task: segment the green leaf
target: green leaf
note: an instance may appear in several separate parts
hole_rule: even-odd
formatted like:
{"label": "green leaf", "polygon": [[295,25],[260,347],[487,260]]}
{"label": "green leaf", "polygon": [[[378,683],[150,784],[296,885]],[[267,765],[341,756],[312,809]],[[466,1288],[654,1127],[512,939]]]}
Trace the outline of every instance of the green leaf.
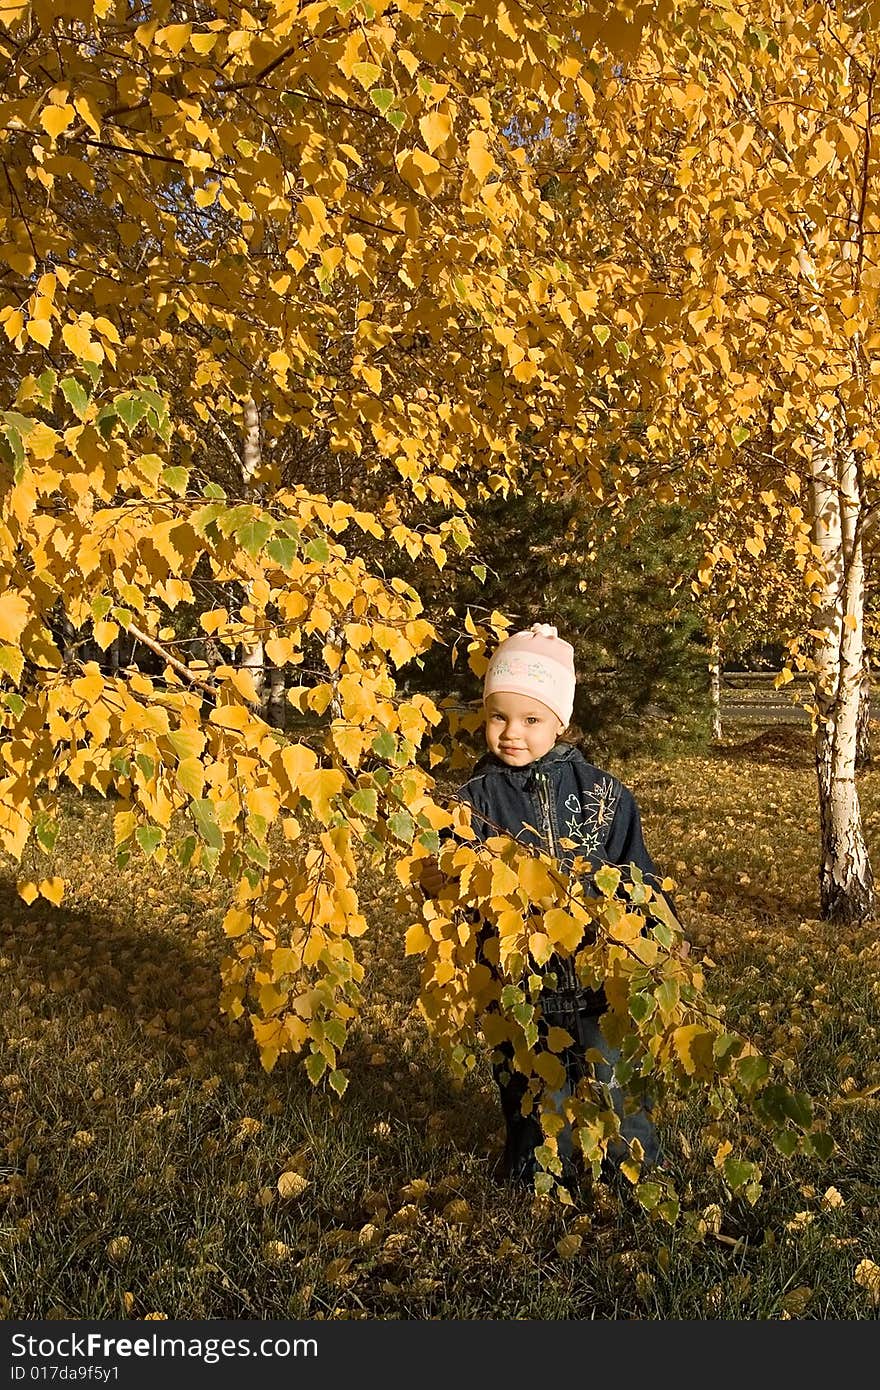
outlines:
{"label": "green leaf", "polygon": [[652,929],[652,933],[655,939],[667,950],[671,949],[672,941],[672,933],[669,927],[661,921],[655,919]]}
{"label": "green leaf", "polygon": [[723,1169],[725,1179],[732,1192],[736,1192],[750,1182],[755,1180],[758,1176],[758,1169],[754,1163],[729,1157],[724,1160]]}
{"label": "green leaf", "polygon": [[440,847],[440,841],[439,834],[435,829],[430,829],[422,832],[418,837],[418,843],[425,848],[432,854],[438,854]]}
{"label": "green leaf", "polygon": [[835,1142],[831,1135],[824,1131],[817,1131],[805,1139],[805,1144],[809,1147],[820,1161],[827,1162],[835,1152],[836,1146]]}
{"label": "green leaf", "polygon": [[638,1023],[644,1022],[656,1011],[657,1001],[651,994],[639,993],[630,998],[628,1008],[631,1017]]}
{"label": "green leaf", "polygon": [[147,855],[152,856],[162,841],[163,833],[159,827],[151,826],[140,826],[136,829],[135,836],[138,843]]}
{"label": "green leaf", "polygon": [[253,840],[247,840],[243,846],[244,853],[250,861],[261,866],[264,870],[269,868],[269,855],[265,847],[259,845]]}
{"label": "green leaf", "polygon": [[226,493],[222,486],[214,482],[208,482],[203,489],[203,496],[209,499],[225,501],[226,497]]}
{"label": "green leaf", "polygon": [[177,495],[183,495],[186,491],[189,481],[189,470],[181,466],[171,466],[163,469],[161,475],[162,483]]}
{"label": "green leaf", "polygon": [[9,692],[4,694],[0,697],[12,713],[15,718],[19,718],[25,708],[25,701],[17,694],[13,692]]}
{"label": "green leaf", "polygon": [[392,109],[386,113],[386,118],[396,131],[401,131],[406,122],[406,116],[404,112],[398,109]]}
{"label": "green leaf", "polygon": [[142,753],[137,753],[135,760],[138,767],[148,781],[153,778],[155,771],[155,764],[152,758],[147,755]]}
{"label": "green leaf", "polygon": [[182,868],[187,868],[191,861],[197,845],[197,841],[196,837],[192,835],[188,835],[174,846],[173,851],[174,856]]}
{"label": "green leaf", "polygon": [[348,1079],[344,1072],[340,1070],[335,1070],[330,1073],[328,1080],[331,1087],[340,1097],[344,1094],[348,1086]]}
{"label": "green leaf", "polygon": [[485,582],[487,575],[487,568],[485,564],[481,563],[477,563],[472,568],[472,572],[481,584]]}
{"label": "green leaf", "polygon": [[736,1071],[741,1082],[749,1090],[753,1090],[764,1083],[769,1075],[770,1071],[769,1063],[765,1057],[759,1056],[748,1056],[739,1059],[736,1064]]}
{"label": "green leaf", "polygon": [[118,413],[115,405],[107,404],[100,409],[95,422],[101,435],[105,440],[109,438],[112,433],[114,425],[118,417]]}
{"label": "green leaf", "polygon": [[789,1119],[801,1129],[808,1130],[813,1120],[813,1110],[811,1098],[806,1092],[785,1092],[782,1101],[783,1111]]}
{"label": "green leaf", "polygon": [[365,816],[369,819],[376,819],[378,814],[378,792],[374,789],[360,788],[350,797],[350,804],[353,810],[359,814]]}
{"label": "green leaf", "polygon": [[217,823],[214,804],[206,798],[191,801],[188,809],[194,820],[198,831],[207,846],[218,851],[223,848],[223,834]]}
{"label": "green leaf", "polygon": [[661,1184],[653,1181],[646,1181],[638,1184],[635,1193],[637,1200],[644,1210],[649,1212],[654,1210],[665,1195],[665,1190]]}
{"label": "green leaf", "polygon": [[517,985],[509,984],[502,987],[500,1002],[503,1009],[510,1012],[514,1007],[523,1001],[523,994],[521,989]]}
{"label": "green leaf", "polygon": [[382,114],[385,114],[393,104],[395,99],[395,91],[386,88],[374,87],[369,92],[369,97]]}
{"label": "green leaf", "polygon": [[9,460],[16,472],[17,478],[25,460],[25,449],[19,433],[12,424],[7,423],[3,430],[3,437],[7,443],[9,451]]}
{"label": "green leaf", "polygon": [[78,364],[80,369],[85,372],[90,379],[94,387],[101,378],[102,372],[102,368],[100,364],[87,360],[83,360]]}
{"label": "green leaf", "polygon": [[407,844],[411,844],[415,828],[413,818],[407,810],[403,809],[388,817],[388,827],[396,838]]}
{"label": "green leaf", "polygon": [[773,1141],[776,1148],[784,1157],[789,1158],[794,1154],[798,1147],[798,1137],[790,1130],[783,1130],[776,1134]]}
{"label": "green leaf", "polygon": [[679,1002],[680,994],[680,988],[678,979],[666,979],[656,992],[656,997],[658,1005],[664,1013],[670,1013]]}
{"label": "green leaf", "polygon": [[326,564],[329,559],[330,552],[328,543],[326,537],[317,537],[310,541],[306,547],[304,552],[307,558],[321,564]]}
{"label": "green leaf", "polygon": [[735,445],[739,447],[750,437],[750,430],[743,426],[739,425],[734,427],[731,433]]}
{"label": "green leaf", "polygon": [[24,656],[18,647],[6,644],[0,644],[0,670],[9,676],[16,685],[20,682],[24,668]]}
{"label": "green leaf", "polygon": [[57,824],[45,817],[40,817],[36,827],[36,833],[38,841],[46,853],[53,853],[56,844],[59,828]]}
{"label": "green leaf", "polygon": [[51,369],[46,369],[37,379],[36,384],[41,395],[43,404],[47,407],[51,406],[53,396],[57,383],[57,373]]}
{"label": "green leaf", "polygon": [[364,61],[353,64],[351,71],[355,79],[365,88],[373,86],[381,75],[381,69],[377,64]]}
{"label": "green leaf", "polygon": [[268,556],[284,571],[289,570],[296,556],[298,549],[297,541],[289,537],[276,535],[270,542],[266,548]]}
{"label": "green leaf", "polygon": [[114,403],[118,416],[123,422],[130,435],[136,425],[147,415],[148,405],[138,397],[131,394],[116,396]]}
{"label": "green leaf", "polygon": [[236,530],[235,535],[238,542],[251,558],[256,559],[272,532],[272,523],[264,518],[254,517],[246,522]]}
{"label": "green leaf", "polygon": [[83,420],[89,404],[89,396],[81,382],[72,377],[67,377],[61,380],[60,387],[63,395],[79,418]]}
{"label": "green leaf", "polygon": [[15,411],[10,410],[3,413],[3,421],[12,427],[22,436],[27,437],[35,426],[36,421]]}
{"label": "green leaf", "polygon": [[327,1063],[325,1057],[320,1052],[311,1052],[305,1062],[305,1069],[308,1076],[313,1084],[317,1084],[323,1075],[327,1067]]}
{"label": "green leaf", "polygon": [[594,336],[600,345],[604,346],[607,342],[610,336],[610,328],[606,325],[600,324],[594,326],[592,330]]}
{"label": "green leaf", "polygon": [[606,864],[594,874],[594,881],[600,892],[607,897],[613,897],[620,883],[621,873],[619,869],[611,865]]}
{"label": "green leaf", "polygon": [[393,734],[386,730],[374,738],[371,744],[371,749],[378,756],[385,759],[391,759],[397,751],[397,742],[396,738]]}

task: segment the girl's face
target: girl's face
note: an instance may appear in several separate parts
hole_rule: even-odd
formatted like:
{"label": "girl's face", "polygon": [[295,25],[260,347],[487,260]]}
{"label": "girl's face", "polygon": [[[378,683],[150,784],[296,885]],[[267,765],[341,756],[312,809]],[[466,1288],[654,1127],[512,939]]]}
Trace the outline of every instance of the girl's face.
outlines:
{"label": "girl's face", "polygon": [[484,705],[486,743],[491,752],[509,766],[525,766],[541,757],[554,746],[563,726],[557,715],[539,700],[517,693],[495,692],[487,697]]}

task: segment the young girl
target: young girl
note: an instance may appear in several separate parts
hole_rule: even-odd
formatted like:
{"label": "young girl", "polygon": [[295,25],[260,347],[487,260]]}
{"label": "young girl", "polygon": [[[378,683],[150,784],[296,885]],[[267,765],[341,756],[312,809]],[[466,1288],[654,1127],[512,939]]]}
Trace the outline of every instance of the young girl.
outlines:
{"label": "young girl", "polygon": [[[651,888],[660,893],[660,878],[643,840],[639,810],[631,792],[612,775],[590,764],[573,745],[558,741],[571,720],[575,688],[573,649],[550,625],[536,624],[505,639],[495,651],[484,677],[485,738],[488,750],[456,795],[470,806],[473,831],[482,840],[506,831],[520,843],[547,851],[569,872],[575,856],[588,862],[587,891],[593,874],[604,864],[618,865],[625,882],[636,865]],[[627,1155],[629,1141],[639,1140],[645,1168],[659,1159],[659,1143],[646,1098],[626,1114],[623,1091],[615,1082],[614,1067],[620,1057],[603,1036],[599,1021],[607,1005],[603,991],[584,988],[577,979],[573,958],[552,957],[544,970],[555,975],[554,987],[539,994],[543,1030],[555,1025],[566,1030],[574,1041],[561,1056],[566,1072],[566,1085],[551,1097],[557,1110],[587,1071],[609,1087],[625,1144],[617,1143],[609,1156],[619,1164]],[[507,1129],[503,1171],[512,1180],[531,1182],[537,1167],[533,1151],[544,1141],[537,1115],[521,1111],[529,1080],[511,1066],[513,1050],[508,1043],[496,1051],[493,1067]],[[557,1138],[564,1180],[572,1179],[573,1142],[568,1124]],[[437,893],[443,882],[435,863],[422,874],[422,885],[427,893]],[[605,1062],[590,1065],[585,1053],[596,1048]]]}

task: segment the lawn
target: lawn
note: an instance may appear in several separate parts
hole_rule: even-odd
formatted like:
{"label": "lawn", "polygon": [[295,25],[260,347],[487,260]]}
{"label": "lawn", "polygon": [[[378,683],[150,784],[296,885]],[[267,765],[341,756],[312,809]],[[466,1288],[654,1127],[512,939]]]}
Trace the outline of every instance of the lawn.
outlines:
{"label": "lawn", "polygon": [[[811,757],[803,730],[753,735],[744,741],[611,767],[637,793],[651,853],[676,883],[676,900],[697,952],[711,957],[710,991],[733,1025],[763,1048],[796,1060],[795,1083],[813,1092],[838,1146],[828,1163],[783,1160],[745,1114],[737,1140],[764,1172],[764,1192],[753,1206],[724,1192],[696,1101],[658,1102],[668,1168],[682,1197],[684,1216],[673,1226],[642,1214],[625,1188],[598,1184],[581,1192],[573,1208],[501,1185],[494,1173],[503,1135],[494,1085],[485,1059],[462,1085],[451,1079],[416,1010],[416,967],[401,954],[406,921],[384,879],[367,884],[373,924],[368,943],[367,1008],[346,1061],[351,1083],[343,1101],[311,1086],[294,1063],[265,1074],[245,1028],[220,1016],[217,1001],[224,886],[195,872],[136,859],[122,872],[114,864],[110,805],[71,795],[50,871],[69,880],[62,906],[22,903],[8,861],[0,881],[0,1316],[6,1318],[757,1319],[877,1319],[880,1303],[880,941],[876,923],[844,931],[817,921],[818,820]],[[860,782],[869,848],[880,864],[880,770],[868,769]]]}

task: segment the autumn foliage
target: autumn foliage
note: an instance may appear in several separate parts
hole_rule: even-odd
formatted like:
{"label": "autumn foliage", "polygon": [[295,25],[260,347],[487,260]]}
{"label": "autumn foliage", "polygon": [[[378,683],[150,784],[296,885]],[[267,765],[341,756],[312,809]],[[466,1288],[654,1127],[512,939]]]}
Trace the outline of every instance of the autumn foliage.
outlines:
{"label": "autumn foliage", "polygon": [[[396,555],[443,569],[450,546],[468,547],[467,495],[531,480],[547,490],[577,488],[586,506],[651,485],[660,501],[730,481],[738,507],[766,466],[761,505],[784,520],[800,571],[814,555],[803,498],[811,437],[840,406],[864,469],[874,468],[870,319],[876,294],[867,241],[872,208],[862,203],[858,234],[836,230],[851,206],[831,195],[835,171],[860,169],[863,108],[840,101],[838,60],[814,11],[769,16],[765,32],[729,8],[642,10],[445,3],[263,0],[251,9],[113,0],[35,0],[2,8],[2,326],[6,336],[0,511],[0,658],[4,704],[0,823],[5,848],[18,857],[32,835],[51,856],[57,791],[67,783],[114,797],[117,852],[205,867],[234,884],[221,1006],[233,1017],[248,1016],[265,1066],[296,1052],[312,1080],[345,1091],[343,1050],[360,1001],[359,941],[371,924],[357,887],[360,863],[396,868],[412,909],[404,950],[424,957],[423,1011],[462,1067],[479,1037],[514,1040],[522,1069],[552,1087],[563,1038],[536,1052],[537,972],[555,950],[575,955],[584,980],[606,980],[608,1025],[632,1075],[708,1089],[718,1110],[748,1097],[787,1148],[824,1145],[804,1098],[794,1098],[706,1001],[701,969],[677,958],[678,927],[644,894],[622,901],[610,876],[590,902],[542,860],[499,842],[479,851],[433,781],[454,730],[429,696],[408,693],[404,675],[437,638],[415,588],[394,575]],[[78,660],[66,633],[89,631],[104,653],[125,633],[159,658],[154,674]],[[596,1169],[617,1125],[606,1098],[585,1094],[572,1102],[584,1152]],[[840,114],[823,130],[772,88],[802,64]],[[261,681],[268,666],[284,670],[300,736],[268,724]],[[431,905],[414,888],[419,859],[439,851],[456,886]],[[507,621],[464,624],[472,671]],[[476,917],[498,929],[496,970],[475,959]],[[19,888],[59,902],[64,885],[50,873]],[[778,128],[752,107],[756,63]],[[747,548],[760,555],[764,524],[749,513]],[[858,286],[845,290],[847,246],[857,248]],[[749,1191],[757,1170],[743,1163],[732,1185]],[[795,151],[783,174],[773,153],[782,139]],[[559,1170],[548,1116],[547,1171]],[[644,1204],[675,1201],[655,1183]],[[304,463],[308,443],[321,453],[317,472]]]}

